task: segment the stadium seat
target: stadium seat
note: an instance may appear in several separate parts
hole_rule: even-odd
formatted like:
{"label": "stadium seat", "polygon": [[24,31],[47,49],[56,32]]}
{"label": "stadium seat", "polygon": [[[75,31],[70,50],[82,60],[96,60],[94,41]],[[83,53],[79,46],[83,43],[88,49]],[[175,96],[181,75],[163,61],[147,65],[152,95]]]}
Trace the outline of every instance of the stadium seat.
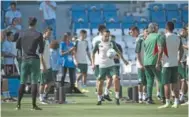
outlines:
{"label": "stadium seat", "polygon": [[186,23],[188,23],[188,4],[182,4],[180,5],[181,11],[182,20]]}
{"label": "stadium seat", "polygon": [[178,10],[178,5],[176,4],[165,4],[164,8],[166,9],[164,10],[173,10],[178,11],[179,9]]}
{"label": "stadium seat", "polygon": [[179,11],[166,11],[167,21],[181,22],[181,14],[180,16]]}
{"label": "stadium seat", "polygon": [[148,8],[151,12],[152,11],[163,10],[163,5],[161,4],[150,4]]}
{"label": "stadium seat", "polygon": [[151,11],[151,21],[154,22],[165,22],[166,20],[165,12],[161,10],[162,11]]}
{"label": "stadium seat", "polygon": [[92,32],[93,35],[96,35],[98,32],[98,27],[100,24],[104,24],[103,20],[102,22],[98,22],[90,23],[90,28]]}
{"label": "stadium seat", "polygon": [[149,23],[147,18],[145,17],[137,17],[136,19],[137,23],[137,27],[140,29],[143,29],[147,27]]}
{"label": "stadium seat", "polygon": [[85,11],[87,9],[86,5],[80,4],[73,4],[70,9],[72,11]]}
{"label": "stadium seat", "polygon": [[101,5],[99,4],[91,4],[86,7],[88,7],[88,11],[100,11],[101,9]]}
{"label": "stadium seat", "polygon": [[117,9],[115,4],[103,4],[102,6],[102,10],[105,11],[117,11],[119,9]]}
{"label": "stadium seat", "polygon": [[175,25],[175,29],[179,29],[183,27],[183,24],[180,22],[175,22],[174,25]]}
{"label": "stadium seat", "polygon": [[158,23],[158,27],[161,28],[163,28],[164,29],[166,25],[166,22],[160,22],[162,23]]}
{"label": "stadium seat", "polygon": [[87,22],[88,20],[88,18],[85,12],[72,12],[72,21],[75,22]]}
{"label": "stadium seat", "polygon": [[122,28],[124,29],[128,29],[133,26],[136,26],[136,23],[122,23]]}
{"label": "stadium seat", "polygon": [[120,23],[118,22],[106,22],[106,27],[109,29],[118,29],[116,28],[121,29]]}
{"label": "stadium seat", "polygon": [[136,17],[132,16],[124,16],[122,20],[123,23],[135,23],[136,19]]}
{"label": "stadium seat", "polygon": [[89,23],[87,22],[78,23],[80,22],[74,22],[74,31],[75,33],[77,29],[89,29]]}
{"label": "stadium seat", "polygon": [[117,12],[115,11],[105,11],[107,12],[103,12],[103,16],[105,20],[105,21],[109,22],[111,20],[115,21],[113,22],[118,22],[119,20],[117,14]]}
{"label": "stadium seat", "polygon": [[89,14],[89,21],[92,23],[98,22],[102,22],[103,20],[101,13],[101,11],[90,11]]}

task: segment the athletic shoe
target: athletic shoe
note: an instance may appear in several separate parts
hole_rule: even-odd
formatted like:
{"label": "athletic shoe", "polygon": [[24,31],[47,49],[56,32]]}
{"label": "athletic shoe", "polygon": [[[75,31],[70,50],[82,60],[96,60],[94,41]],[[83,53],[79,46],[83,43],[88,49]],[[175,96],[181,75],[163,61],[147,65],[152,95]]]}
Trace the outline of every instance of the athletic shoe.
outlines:
{"label": "athletic shoe", "polygon": [[170,104],[165,104],[165,105],[158,107],[158,109],[167,108],[171,107],[170,106]]}
{"label": "athletic shoe", "polygon": [[37,107],[39,106],[35,106],[30,110],[42,110],[42,108]]}
{"label": "athletic shoe", "polygon": [[104,97],[102,95],[101,101],[105,101]]}
{"label": "athletic shoe", "polygon": [[143,99],[143,102],[147,102],[148,98],[144,98],[146,99]]}
{"label": "athletic shoe", "polygon": [[143,103],[142,99],[139,99],[139,104],[142,104]]}
{"label": "athletic shoe", "polygon": [[116,99],[116,105],[120,105],[120,103],[119,99]]}
{"label": "athletic shoe", "polygon": [[18,110],[22,109],[21,108],[20,104],[19,106],[18,104],[16,108],[14,109]]}
{"label": "athletic shoe", "polygon": [[161,100],[161,96],[159,95],[157,95],[157,99],[160,100]]}
{"label": "athletic shoe", "polygon": [[178,108],[179,105],[178,104],[174,104],[173,103],[172,108]]}
{"label": "athletic shoe", "polygon": [[102,97],[108,101],[112,101],[112,100],[109,95],[105,95]]}
{"label": "athletic shoe", "polygon": [[153,100],[152,99],[148,99],[146,103],[149,104],[155,104]]}
{"label": "athletic shoe", "polygon": [[188,101],[182,104],[180,105],[183,106],[188,105],[189,104]]}
{"label": "athletic shoe", "polygon": [[97,105],[102,105],[102,103],[103,102],[99,101],[98,100]]}
{"label": "athletic shoe", "polygon": [[183,100],[179,100],[180,105],[181,104],[185,103],[185,101]]}
{"label": "athletic shoe", "polygon": [[162,98],[161,101],[162,104],[165,104],[166,102],[165,98]]}
{"label": "athletic shoe", "polygon": [[45,105],[49,103],[44,100],[42,101],[40,101],[40,103]]}

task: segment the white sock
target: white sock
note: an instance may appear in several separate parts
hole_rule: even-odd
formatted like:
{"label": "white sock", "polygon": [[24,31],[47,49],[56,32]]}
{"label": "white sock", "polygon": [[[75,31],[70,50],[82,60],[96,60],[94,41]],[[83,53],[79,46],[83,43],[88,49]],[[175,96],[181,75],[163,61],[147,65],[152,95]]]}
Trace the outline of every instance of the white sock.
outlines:
{"label": "white sock", "polygon": [[102,95],[98,95],[97,97],[99,102],[100,101],[102,100]]}
{"label": "white sock", "polygon": [[158,96],[160,96],[160,92],[158,90],[157,95]]}
{"label": "white sock", "polygon": [[115,95],[116,99],[119,99],[119,92],[115,92]]}
{"label": "white sock", "polygon": [[179,99],[177,98],[175,98],[175,100],[174,104],[178,105],[179,103]]}
{"label": "white sock", "polygon": [[166,99],[166,105],[169,105],[170,103],[170,99]]}
{"label": "white sock", "polygon": [[183,101],[184,99],[184,93],[182,92],[180,92],[180,101]]}
{"label": "white sock", "polygon": [[39,100],[42,101],[44,96],[44,94],[39,94]]}
{"label": "white sock", "polygon": [[107,88],[105,88],[105,92],[104,93],[105,95],[109,95],[109,89]]}
{"label": "white sock", "polygon": [[143,97],[142,97],[144,101],[146,98],[146,94],[147,93],[143,92]]}
{"label": "white sock", "polygon": [[142,99],[142,92],[138,92],[138,98],[141,99]]}
{"label": "white sock", "polygon": [[171,96],[174,97],[175,95],[173,91],[171,91]]}

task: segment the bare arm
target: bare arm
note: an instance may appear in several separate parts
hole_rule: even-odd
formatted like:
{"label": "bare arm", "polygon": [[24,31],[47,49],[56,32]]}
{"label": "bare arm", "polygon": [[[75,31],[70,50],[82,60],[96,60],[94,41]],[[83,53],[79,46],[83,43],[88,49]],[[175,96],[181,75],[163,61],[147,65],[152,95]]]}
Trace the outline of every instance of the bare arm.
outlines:
{"label": "bare arm", "polygon": [[90,52],[87,52],[87,55],[91,63],[92,63],[92,61],[90,56]]}
{"label": "bare arm", "polygon": [[141,53],[137,53],[136,56],[137,54],[137,59],[140,65],[143,66],[141,55]]}
{"label": "bare arm", "polygon": [[178,61],[180,63],[184,53],[184,50],[182,42],[180,41],[179,49],[178,50],[179,54]]}

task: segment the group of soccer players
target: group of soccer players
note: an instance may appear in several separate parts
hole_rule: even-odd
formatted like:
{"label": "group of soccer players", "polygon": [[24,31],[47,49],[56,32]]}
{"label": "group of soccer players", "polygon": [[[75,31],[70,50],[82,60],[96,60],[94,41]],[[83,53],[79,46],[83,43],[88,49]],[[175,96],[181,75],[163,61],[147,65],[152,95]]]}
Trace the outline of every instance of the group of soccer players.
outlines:
{"label": "group of soccer players", "polygon": [[[122,49],[120,45],[116,43],[114,35],[103,25],[99,25],[99,33],[92,41],[92,51],[90,54],[88,44],[86,40],[87,33],[85,30],[81,30],[79,37],[75,42],[71,42],[68,34],[64,34],[64,41],[60,44],[56,41],[49,41],[52,29],[49,27],[45,30],[43,34],[35,30],[35,27],[37,23],[37,19],[34,17],[29,18],[29,19],[29,28],[16,34],[15,33],[16,42],[16,46],[22,57],[20,72],[21,70],[20,78],[21,84],[19,90],[17,106],[18,111],[21,107],[21,101],[24,93],[26,81],[29,75],[31,80],[32,105],[34,110],[42,110],[36,105],[37,89],[37,83],[40,81],[39,95],[40,101],[45,103],[50,87],[54,84],[59,68],[59,64],[58,64],[60,53],[64,58],[64,63],[70,63],[74,65],[79,73],[77,77],[76,84],[83,76],[83,85],[86,85],[87,73],[88,68],[86,56],[88,56],[91,62],[94,74],[97,79],[96,85],[98,102],[97,105],[101,105],[104,99],[110,101],[112,100],[109,95],[109,90],[113,82],[115,93],[116,104],[120,105],[119,97],[120,87],[119,68],[120,70],[120,58],[126,66],[130,63],[126,60],[125,60],[122,54]],[[170,91],[174,99],[173,108],[178,108],[179,102],[184,101],[184,95],[187,94],[187,72],[188,60],[189,58],[187,53],[188,47],[188,40],[187,27],[183,28],[179,36],[173,32],[174,28],[174,23],[169,21],[166,25],[164,34],[158,32],[158,25],[155,23],[150,23],[141,35],[139,29],[134,26],[130,28],[130,35],[136,38],[136,50],[139,86],[138,87],[139,103],[146,102],[149,104],[153,104],[152,94],[154,81],[154,77],[157,79],[162,101],[162,102],[166,104],[158,108],[165,108],[170,107]],[[70,73],[71,88],[73,88],[76,69],[67,66],[63,66],[63,76],[62,81],[64,86],[65,75],[68,68]],[[112,58],[107,56],[107,52],[112,49],[118,54]],[[105,90],[103,95],[103,87],[105,79],[107,79]],[[43,73],[39,79],[39,72]],[[181,77],[181,80],[178,79],[178,73]],[[181,91],[179,96],[179,87]]]}
{"label": "group of soccer players", "polygon": [[[138,75],[139,83],[138,87],[139,103],[141,103],[146,100],[148,104],[153,104],[152,95],[154,80],[155,77],[158,82],[158,86],[160,90],[160,95],[162,102],[166,104],[157,108],[167,108],[171,106],[170,97],[170,91],[174,99],[174,103],[171,108],[178,108],[179,103],[183,103],[184,97],[187,93],[186,88],[187,90],[187,84],[188,74],[187,76],[188,68],[188,62],[189,57],[187,53],[188,49],[188,31],[187,27],[184,27],[179,36],[173,32],[175,28],[173,22],[168,22],[165,27],[165,32],[158,33],[158,25],[155,23],[150,23],[147,29],[145,29],[142,35],[139,35],[139,29],[136,27],[131,27],[130,30],[131,30],[130,34],[136,38],[136,47],[137,61]],[[188,105],[188,102],[184,103]],[[179,93],[179,88],[180,90],[180,96]],[[180,75],[181,81],[179,78]],[[147,91],[147,96],[146,94]]]}

